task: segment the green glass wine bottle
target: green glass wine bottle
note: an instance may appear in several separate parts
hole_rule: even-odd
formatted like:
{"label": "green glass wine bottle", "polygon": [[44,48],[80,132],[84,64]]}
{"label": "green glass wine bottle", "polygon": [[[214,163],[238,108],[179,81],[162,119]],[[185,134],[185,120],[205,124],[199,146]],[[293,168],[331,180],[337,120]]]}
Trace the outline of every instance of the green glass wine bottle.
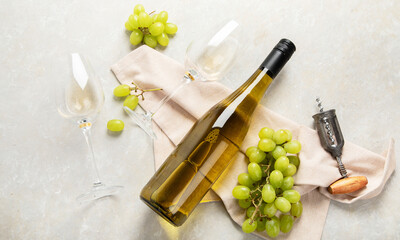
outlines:
{"label": "green glass wine bottle", "polygon": [[182,225],[213,184],[230,163],[240,146],[248,130],[252,114],[272,81],[290,58],[295,50],[295,45],[289,40],[282,38],[251,77],[240,87],[226,98],[214,106],[199,119],[142,190],[140,197],[151,208],[169,222],[176,226]]}

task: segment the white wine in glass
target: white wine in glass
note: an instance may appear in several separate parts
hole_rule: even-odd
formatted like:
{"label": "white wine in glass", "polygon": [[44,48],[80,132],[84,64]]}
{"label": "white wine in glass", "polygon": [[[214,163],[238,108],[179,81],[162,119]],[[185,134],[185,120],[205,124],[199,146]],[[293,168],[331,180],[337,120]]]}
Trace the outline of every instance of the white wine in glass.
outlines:
{"label": "white wine in glass", "polygon": [[71,54],[71,59],[68,74],[62,77],[57,86],[56,97],[56,102],[58,110],[61,116],[76,123],[79,128],[81,129],[84,136],[90,152],[89,157],[92,164],[93,172],[93,186],[85,193],[77,197],[78,202],[84,202],[112,195],[118,192],[123,186],[106,186],[101,180],[94,154],[91,137],[91,129],[93,122],[103,106],[104,100],[104,93],[100,82],[93,70],[88,60],[77,53]]}

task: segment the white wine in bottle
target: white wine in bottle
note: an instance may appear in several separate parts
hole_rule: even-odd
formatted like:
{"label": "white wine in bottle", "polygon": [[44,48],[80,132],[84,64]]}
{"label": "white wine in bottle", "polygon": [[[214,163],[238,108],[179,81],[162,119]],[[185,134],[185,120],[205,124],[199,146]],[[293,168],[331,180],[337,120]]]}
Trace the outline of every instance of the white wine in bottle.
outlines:
{"label": "white wine in bottle", "polygon": [[251,116],[271,82],[290,58],[295,50],[295,46],[290,40],[282,39],[274,48],[265,60],[249,79],[240,87],[226,98],[212,108],[199,119],[143,189],[140,197],[147,205],[169,222],[176,226],[182,225],[213,184],[230,163],[234,155],[239,151],[239,147],[248,131]]}

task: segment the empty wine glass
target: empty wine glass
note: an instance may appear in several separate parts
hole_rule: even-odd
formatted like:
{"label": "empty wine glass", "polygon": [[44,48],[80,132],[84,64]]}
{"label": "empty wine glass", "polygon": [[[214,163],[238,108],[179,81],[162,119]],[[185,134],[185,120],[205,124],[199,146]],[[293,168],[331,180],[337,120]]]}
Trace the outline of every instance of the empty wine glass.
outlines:
{"label": "empty wine glass", "polygon": [[153,110],[140,113],[133,111],[127,107],[124,107],[125,110],[132,119],[149,135],[155,139],[156,136],[152,129],[152,118],[160,108],[178,92],[184,86],[194,81],[212,81],[219,80],[229,69],[231,67],[239,48],[241,34],[239,30],[239,25],[235,20],[230,20],[214,30],[197,40],[190,43],[187,49],[185,59],[185,70],[186,72],[180,84],[168,95],[163,98]]}
{"label": "empty wine glass", "polygon": [[88,60],[77,53],[71,54],[72,60],[67,75],[61,77],[57,86],[56,99],[57,108],[60,115],[75,122],[82,131],[90,152],[89,157],[92,164],[94,181],[92,188],[87,192],[77,197],[78,202],[82,202],[96,199],[114,194],[122,188],[122,186],[106,186],[101,180],[96,162],[91,139],[91,129],[93,122],[104,104],[104,96],[102,87],[100,81],[93,71]]}

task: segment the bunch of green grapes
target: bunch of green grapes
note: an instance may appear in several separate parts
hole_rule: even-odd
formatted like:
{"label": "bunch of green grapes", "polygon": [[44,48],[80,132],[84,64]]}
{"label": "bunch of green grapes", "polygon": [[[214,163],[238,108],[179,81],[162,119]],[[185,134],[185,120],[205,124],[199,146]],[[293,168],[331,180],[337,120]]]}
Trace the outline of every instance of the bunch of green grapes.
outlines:
{"label": "bunch of green grapes", "polygon": [[[139,103],[139,97],[141,96],[142,100],[144,100],[144,95],[142,95],[146,92],[162,90],[161,88],[149,89],[143,89],[133,82],[131,83],[135,86],[133,87],[132,87],[126,84],[121,84],[114,88],[113,93],[116,98],[120,99],[124,99],[123,106],[133,110],[136,108]],[[107,126],[108,129],[113,132],[119,132],[123,130],[124,128],[124,122],[121,120],[117,119],[113,119],[113,120],[108,121]],[[140,93],[137,92],[140,91]]]}
{"label": "bunch of green grapes", "polygon": [[130,36],[130,41],[132,45],[137,45],[143,42],[147,45],[153,48],[159,44],[162,46],[167,46],[169,42],[168,34],[172,35],[176,33],[178,29],[176,24],[171,23],[167,22],[168,18],[168,13],[165,11],[161,11],[160,13],[156,14],[153,12],[149,14],[145,12],[143,5],[137,4],[134,8],[133,14],[129,16],[128,20],[125,23],[125,28],[132,32]]}
{"label": "bunch of green grapes", "polygon": [[297,155],[301,149],[300,141],[292,140],[292,133],[288,130],[281,129],[277,131],[267,127],[260,129],[259,135],[260,139],[257,146],[250,147],[246,150],[246,154],[250,162],[248,165],[248,173],[241,173],[238,177],[238,185],[233,189],[232,194],[238,201],[239,206],[246,210],[247,219],[242,223],[242,230],[247,233],[255,231],[265,231],[270,237],[274,238],[281,232],[286,233],[291,230],[295,219],[301,216],[303,209],[300,199],[301,197],[298,191],[292,189],[294,182],[293,175],[295,175],[299,166],[300,161]]}
{"label": "bunch of green grapes", "polygon": [[136,88],[133,88],[126,84],[122,84],[114,88],[113,93],[115,97],[120,98],[125,98],[123,105],[124,106],[126,106],[132,110],[133,110],[137,107],[139,100],[138,96],[141,96],[139,95],[135,95],[130,93]]}

